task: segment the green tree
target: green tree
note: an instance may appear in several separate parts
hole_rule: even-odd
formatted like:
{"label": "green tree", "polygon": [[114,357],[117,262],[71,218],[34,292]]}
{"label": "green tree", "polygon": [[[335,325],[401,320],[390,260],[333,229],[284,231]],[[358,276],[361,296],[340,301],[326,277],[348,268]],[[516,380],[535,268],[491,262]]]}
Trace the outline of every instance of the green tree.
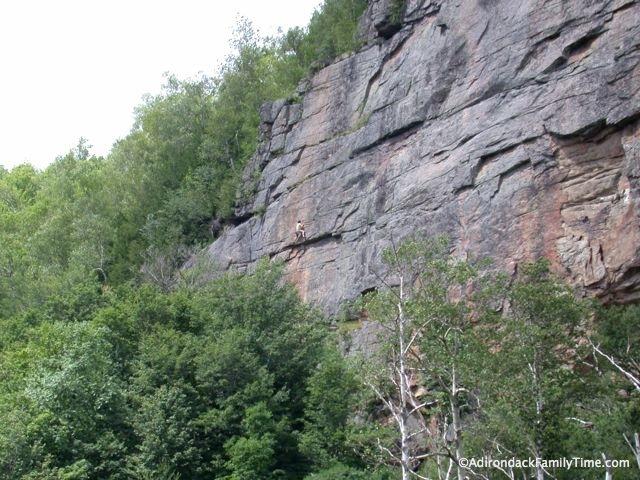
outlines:
{"label": "green tree", "polygon": [[317,367],[308,380],[307,393],[305,400],[305,426],[300,438],[300,448],[312,464],[320,468],[327,468],[339,462],[360,466],[361,461],[354,454],[350,430],[355,427],[352,423],[354,412],[357,408],[362,386],[354,367],[347,362],[333,345],[328,344]]}
{"label": "green tree", "polygon": [[[567,439],[566,449],[584,458],[628,459],[631,465],[630,469],[619,469],[611,472],[614,478],[635,478],[640,467],[640,392],[640,388],[635,380],[640,377],[638,365],[639,352],[638,347],[640,320],[640,311],[637,305],[619,306],[597,307],[594,324],[590,329],[587,343],[578,350],[583,356],[582,368],[587,368],[585,381],[589,382],[588,394],[581,398],[580,407],[574,415],[574,421],[583,428],[577,428],[575,434]],[[602,472],[585,472],[585,478],[602,478]]]}
{"label": "green tree", "polygon": [[[575,327],[586,320],[588,312],[585,304],[577,300],[573,291],[550,274],[547,261],[540,261],[523,267],[509,293],[510,309],[488,333],[494,333],[495,351],[488,363],[482,386],[483,417],[474,432],[486,440],[485,453],[497,458],[533,458],[537,460],[555,458],[571,453],[562,450],[563,435],[572,435],[577,427],[573,422],[581,387],[580,378],[569,366],[575,361]],[[526,473],[541,480],[549,474],[539,465]]]}
{"label": "green tree", "polygon": [[360,44],[357,34],[357,27],[358,21],[367,4],[366,0],[325,0],[321,7],[313,14],[308,27],[308,32],[300,48],[305,65],[310,65],[314,62],[324,63],[345,52],[356,50]]}
{"label": "green tree", "polygon": [[122,458],[125,448],[126,429],[123,424],[125,415],[124,389],[111,355],[111,346],[105,338],[105,329],[93,327],[85,323],[57,323],[44,324],[33,329],[29,343],[15,345],[12,350],[4,351],[2,360],[5,376],[1,396],[0,460],[3,478],[19,478],[31,471],[49,471],[68,478],[85,478],[103,476],[122,478]]}
{"label": "green tree", "polygon": [[[477,385],[477,361],[487,349],[478,339],[474,328],[493,316],[491,306],[500,291],[498,279],[482,274],[476,266],[451,256],[447,238],[435,239],[407,241],[386,251],[383,255],[390,275],[382,282],[389,287],[369,295],[364,304],[370,318],[383,327],[383,342],[374,358],[366,381],[385,406],[397,425],[399,449],[381,446],[402,469],[403,478],[411,478],[425,459],[435,459],[436,464],[427,468],[456,470],[459,479],[464,479],[465,471],[458,463],[464,456],[463,443],[464,437],[462,416],[470,407],[472,393]],[[426,432],[430,432],[429,452],[415,440],[426,437]],[[426,415],[436,420],[436,433],[433,422],[427,420]],[[441,463],[444,458],[448,466]]]}

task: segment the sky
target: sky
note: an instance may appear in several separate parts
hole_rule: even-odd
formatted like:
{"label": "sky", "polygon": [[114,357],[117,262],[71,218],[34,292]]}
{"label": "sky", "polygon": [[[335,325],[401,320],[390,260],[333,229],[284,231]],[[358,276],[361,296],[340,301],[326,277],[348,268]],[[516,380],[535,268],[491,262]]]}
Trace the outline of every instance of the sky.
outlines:
{"label": "sky", "polygon": [[41,169],[77,145],[79,137],[87,138],[94,154],[106,155],[116,140],[125,136],[132,126],[134,107],[141,103],[143,95],[160,93],[166,71],[180,78],[196,78],[200,72],[212,75],[229,50],[229,40],[238,16],[248,17],[262,34],[274,34],[277,29],[306,24],[321,0],[186,0],[176,1],[154,0],[9,0],[0,2],[0,164],[7,168],[27,162]]}

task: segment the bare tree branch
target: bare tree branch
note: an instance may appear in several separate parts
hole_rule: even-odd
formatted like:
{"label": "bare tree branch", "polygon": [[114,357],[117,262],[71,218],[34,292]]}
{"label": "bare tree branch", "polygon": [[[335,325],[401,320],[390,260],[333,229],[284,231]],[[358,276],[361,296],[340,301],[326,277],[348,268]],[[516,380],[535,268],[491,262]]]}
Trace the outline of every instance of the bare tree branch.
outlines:
{"label": "bare tree branch", "polygon": [[613,356],[608,355],[592,342],[593,341],[589,338],[589,342],[592,346],[594,351],[599,354],[607,360],[610,364],[624,375],[632,384],[636,390],[640,391],[640,379],[636,377],[628,371],[626,370],[617,362]]}

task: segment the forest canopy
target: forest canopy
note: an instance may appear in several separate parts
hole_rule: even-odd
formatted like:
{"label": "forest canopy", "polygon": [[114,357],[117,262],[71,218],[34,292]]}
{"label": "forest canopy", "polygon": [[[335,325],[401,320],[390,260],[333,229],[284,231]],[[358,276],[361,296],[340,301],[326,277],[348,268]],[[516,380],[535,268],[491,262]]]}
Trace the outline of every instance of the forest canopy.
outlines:
{"label": "forest canopy", "polygon": [[0,170],[0,306],[5,314],[12,313],[83,282],[117,285],[140,276],[140,265],[161,259],[179,265],[201,244],[212,240],[211,219],[223,221],[231,217],[243,168],[258,144],[259,107],[266,101],[281,98],[295,100],[297,83],[306,75],[335,56],[358,48],[357,21],[366,4],[365,0],[326,0],[313,15],[307,28],[295,28],[274,37],[261,37],[246,19],[239,22],[231,42],[232,50],[216,74],[191,81],[168,76],[161,94],[148,96],[135,110],[135,123],[129,135],[118,141],[105,159],[92,156],[87,140],[81,139],[75,149],[60,157],[42,173],[27,165],[18,166],[10,171]]}

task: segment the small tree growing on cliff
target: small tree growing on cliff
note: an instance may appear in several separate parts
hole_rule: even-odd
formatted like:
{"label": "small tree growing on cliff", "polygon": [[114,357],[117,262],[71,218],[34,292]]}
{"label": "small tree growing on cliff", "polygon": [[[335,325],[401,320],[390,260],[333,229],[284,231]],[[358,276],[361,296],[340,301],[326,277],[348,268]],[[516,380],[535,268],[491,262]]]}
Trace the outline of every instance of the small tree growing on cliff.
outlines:
{"label": "small tree growing on cliff", "polygon": [[[497,279],[491,280],[470,263],[453,258],[449,253],[449,243],[444,237],[422,241],[410,241],[386,251],[384,257],[390,273],[387,279],[379,278],[386,288],[367,297],[364,304],[370,318],[382,327],[384,338],[382,346],[373,356],[366,382],[390,413],[398,431],[397,446],[380,445],[394,463],[401,466],[403,480],[413,477],[427,478],[416,471],[426,459],[435,459],[440,478],[450,478],[453,471],[459,480],[465,477],[465,470],[458,461],[463,457],[463,429],[461,417],[473,389],[473,363],[483,346],[474,339],[473,328],[484,316],[491,314],[490,301],[499,292]],[[423,416],[428,410],[438,422],[428,424]],[[425,444],[419,445],[427,432],[431,440],[427,449]]]}

